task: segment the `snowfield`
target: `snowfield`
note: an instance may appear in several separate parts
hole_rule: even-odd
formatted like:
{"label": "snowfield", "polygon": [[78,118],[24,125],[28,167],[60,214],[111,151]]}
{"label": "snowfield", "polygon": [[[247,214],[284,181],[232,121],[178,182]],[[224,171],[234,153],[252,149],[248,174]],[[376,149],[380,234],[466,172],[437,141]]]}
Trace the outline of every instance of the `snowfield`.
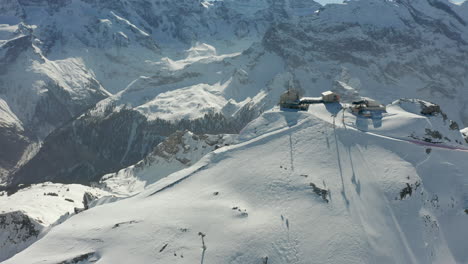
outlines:
{"label": "snowfield", "polygon": [[47,233],[53,225],[58,224],[63,221],[70,215],[75,213],[75,208],[82,210],[82,209],[90,205],[85,205],[84,196],[85,193],[96,199],[106,196],[110,196],[111,194],[100,189],[74,184],[67,185],[61,184],[55,184],[50,182],[31,186],[23,189],[9,196],[4,192],[0,192],[0,261],[7,259],[30,245]]}
{"label": "snowfield", "polygon": [[[215,150],[190,167],[174,173],[156,182],[134,197],[96,207],[78,214],[54,228],[44,238],[4,263],[243,263],[467,263],[468,257],[465,247],[468,230],[466,226],[468,215],[464,210],[468,207],[466,196],[468,181],[466,176],[468,152],[433,147],[429,152],[426,147],[407,141],[360,131],[349,122],[353,115],[345,111],[343,124],[341,105],[315,105],[306,112],[271,110],[250,123],[239,135],[240,143]],[[402,132],[401,137],[409,130],[420,131],[419,119],[408,113],[399,126],[409,128],[412,120],[413,128]],[[394,112],[389,109],[389,113],[383,115],[382,131],[375,131],[384,134],[398,125],[392,119]],[[426,118],[426,122],[431,123],[432,118]]]}
{"label": "snowfield", "polygon": [[75,208],[83,208],[83,195],[86,191],[97,197],[109,195],[109,193],[99,189],[76,184],[65,184],[43,183],[20,190],[12,195],[3,197],[0,200],[0,206],[2,213],[14,211],[25,211],[29,216],[45,226],[49,226],[59,219],[63,215],[67,213],[73,213]]}

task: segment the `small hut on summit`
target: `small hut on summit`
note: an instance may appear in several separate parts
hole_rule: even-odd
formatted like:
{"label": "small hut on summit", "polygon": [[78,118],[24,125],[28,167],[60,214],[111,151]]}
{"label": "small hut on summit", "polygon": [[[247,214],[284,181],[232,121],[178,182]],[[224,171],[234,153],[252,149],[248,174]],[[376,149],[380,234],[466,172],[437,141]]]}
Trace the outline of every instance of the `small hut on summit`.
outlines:
{"label": "small hut on summit", "polygon": [[331,91],[326,91],[321,94],[322,96],[322,101],[325,103],[332,103],[339,102],[340,98],[339,95]]}
{"label": "small hut on summit", "polygon": [[289,89],[281,95],[280,100],[280,104],[295,103],[299,102],[300,96],[299,92],[295,89]]}
{"label": "small hut on summit", "polygon": [[301,109],[302,110],[307,109],[307,105],[303,104],[301,104],[300,100],[301,96],[300,92],[296,89],[289,89],[281,95],[280,100],[280,107],[283,108]]}

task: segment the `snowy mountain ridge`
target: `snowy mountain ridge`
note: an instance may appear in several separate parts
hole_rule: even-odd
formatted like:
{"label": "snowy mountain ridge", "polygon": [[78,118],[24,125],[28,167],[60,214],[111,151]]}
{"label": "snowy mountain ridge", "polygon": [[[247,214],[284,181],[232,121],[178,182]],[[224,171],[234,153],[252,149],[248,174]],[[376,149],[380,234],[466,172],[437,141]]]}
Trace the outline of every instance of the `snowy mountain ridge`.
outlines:
{"label": "snowy mountain ridge", "polygon": [[[464,263],[468,258],[461,243],[466,235],[465,193],[462,187],[467,185],[465,174],[467,152],[434,147],[428,153],[425,146],[372,133],[363,133],[351,122],[355,117],[347,111],[343,114],[339,105],[315,105],[308,112],[268,111],[248,125],[239,136],[247,141],[219,149],[206,156],[193,166],[175,173],[147,187],[145,191],[131,198],[114,203],[96,207],[77,215],[51,230],[48,235],[5,263],[21,263],[34,259],[34,263],[54,263],[79,259],[85,262],[119,263],[121,259],[130,259],[134,262],[189,263],[196,261],[222,263],[290,263],[308,263],[312,262],[353,263],[371,262],[388,263]],[[391,111],[383,117],[382,128],[391,129],[395,124]],[[98,223],[88,220],[99,217]],[[416,122],[413,129],[420,129]],[[344,123],[339,119],[344,114]]]}

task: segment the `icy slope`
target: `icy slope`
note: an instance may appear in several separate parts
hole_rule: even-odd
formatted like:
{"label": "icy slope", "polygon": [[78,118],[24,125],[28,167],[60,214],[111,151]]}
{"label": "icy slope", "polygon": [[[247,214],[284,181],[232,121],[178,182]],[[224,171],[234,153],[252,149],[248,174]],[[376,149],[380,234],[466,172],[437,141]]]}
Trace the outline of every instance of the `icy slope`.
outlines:
{"label": "icy slope", "polygon": [[345,126],[338,121],[340,106],[318,107],[308,112],[283,112],[276,110],[268,112],[252,122],[240,135],[246,142],[216,150],[191,167],[171,175],[148,187],[146,191],[130,199],[97,207],[75,216],[55,228],[45,237],[5,263],[55,263],[63,261],[113,263],[131,262],[137,263],[279,263],[465,263],[468,259],[464,246],[467,237],[466,220],[468,216],[464,211],[467,206],[464,186],[468,183],[464,173],[467,169],[467,152],[435,148],[428,154],[422,146],[409,142],[362,132],[352,126]]}

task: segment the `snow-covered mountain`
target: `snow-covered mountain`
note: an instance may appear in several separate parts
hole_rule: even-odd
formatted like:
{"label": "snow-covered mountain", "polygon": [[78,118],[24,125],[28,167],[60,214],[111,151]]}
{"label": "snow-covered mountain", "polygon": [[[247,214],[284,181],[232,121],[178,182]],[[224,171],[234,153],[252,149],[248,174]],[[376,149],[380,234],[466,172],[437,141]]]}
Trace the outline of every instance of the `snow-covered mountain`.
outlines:
{"label": "snow-covered mountain", "polygon": [[145,191],[131,198],[94,208],[74,216],[52,230],[43,238],[4,263],[94,263],[122,263],[122,260],[139,263],[282,263],[465,263],[468,259],[464,241],[467,236],[466,221],[468,217],[466,194],[467,148],[449,149],[442,145],[422,145],[411,141],[408,132],[423,130],[421,121],[444,134],[451,130],[434,121],[432,117],[423,117],[419,112],[413,113],[404,110],[419,107],[417,103],[395,103],[381,119],[381,126],[371,128],[376,119],[364,119],[370,125],[367,131],[362,128],[363,121],[338,105],[312,105],[307,112],[283,111],[276,109],[265,113],[248,125],[239,135],[241,143],[218,149],[189,168],[181,170],[147,187]]}
{"label": "snow-covered mountain", "polygon": [[[328,5],[315,16],[305,17],[298,23],[286,23],[273,27],[267,32],[262,46],[283,58],[286,63],[288,70],[292,71],[300,87],[307,91],[334,86],[333,81],[341,81],[356,89],[362,94],[388,103],[399,97],[420,98],[441,103],[449,114],[466,123],[466,103],[462,98],[466,97],[466,63],[467,37],[466,16],[457,15],[448,4],[438,1],[370,1],[347,1],[345,5]],[[378,19],[373,15],[379,13]]]}
{"label": "snow-covered mountain", "polygon": [[[468,2],[458,5],[446,0],[353,0],[322,6],[311,0],[173,0],[2,0],[0,4],[0,190],[7,189],[0,198],[0,261],[28,248],[5,263],[119,263],[126,259],[136,263],[265,263],[468,263],[465,246],[468,209],[466,167],[468,112]],[[303,113],[276,108],[281,93],[292,88],[309,97],[330,89],[341,95],[341,104],[312,105]],[[365,97],[377,99],[386,105],[386,112],[369,119],[355,115],[348,109],[351,101]],[[98,197],[111,194],[130,198],[116,202],[117,198],[99,199],[95,208],[81,212],[92,191]]]}
{"label": "snow-covered mountain", "polygon": [[[369,96],[388,103],[400,97],[420,98],[440,104],[456,122],[466,125],[466,63],[468,28],[464,19],[465,5],[458,6],[445,1],[379,1],[357,0],[322,7],[313,1],[227,1],[201,2],[193,0],[168,3],[161,1],[71,1],[58,4],[38,1],[10,1],[10,7],[2,9],[11,24],[13,17],[22,22],[16,26],[35,43],[33,47],[52,63],[63,62],[81,67],[106,90],[114,94],[74,121],[47,138],[37,157],[18,170],[9,182],[18,183],[37,182],[54,179],[64,182],[74,182],[80,177],[83,183],[98,180],[102,175],[131,165],[142,159],[165,137],[176,131],[171,128],[164,128],[167,132],[154,131],[154,124],[169,121],[179,128],[193,130],[190,126],[180,124],[181,120],[204,120],[210,124],[213,112],[221,115],[230,128],[224,130],[204,128],[195,133],[235,133],[259,113],[274,106],[279,95],[288,87],[302,89],[308,96],[330,88],[340,91],[345,87],[365,96]],[[84,152],[94,149],[90,159],[70,157],[62,154],[71,152]],[[24,180],[37,170],[41,171],[38,180]],[[109,147],[95,143],[108,141],[111,132]],[[127,123],[124,129],[114,122]],[[16,160],[21,160],[23,151],[19,151]],[[174,16],[182,12],[191,14],[187,16]],[[76,134],[77,126],[86,132]],[[72,23],[64,23],[70,17],[74,18]],[[378,19],[370,14],[381,13]],[[51,19],[38,19],[45,15]],[[142,139],[134,140],[137,134]]]}
{"label": "snow-covered mountain", "polygon": [[[7,0],[0,8],[0,36],[3,58],[2,62],[0,98],[11,112],[2,109],[2,115],[13,115],[17,129],[2,131],[2,141],[11,148],[12,155],[1,159],[3,175],[15,170],[34,156],[29,153],[32,146],[40,144],[49,133],[84,111],[112,93],[117,93],[142,76],[157,76],[165,67],[162,62],[185,59],[187,49],[193,58],[205,55],[205,51],[191,47],[203,43],[211,43],[222,53],[240,52],[261,39],[263,34],[274,21],[300,16],[317,9],[321,6],[313,1],[301,0],[272,2],[266,1],[226,1],[204,2],[193,0],[171,2],[155,0],[147,1],[28,1]],[[174,90],[182,87],[173,85],[170,89]],[[169,70],[164,75],[176,75]],[[171,81],[163,78],[159,83]]]}
{"label": "snow-covered mountain", "polygon": [[12,170],[19,160],[30,153],[24,153],[32,143],[42,140],[46,136],[54,129],[109,95],[94,77],[90,74],[79,58],[69,58],[58,61],[51,61],[42,55],[41,51],[35,47],[32,37],[22,33],[28,29],[21,24],[16,27],[0,27],[0,31],[15,30],[11,39],[2,42],[0,48],[0,102],[1,106],[0,111],[1,115],[0,126],[1,141],[9,152],[8,157],[1,157],[0,165],[3,169]]}

